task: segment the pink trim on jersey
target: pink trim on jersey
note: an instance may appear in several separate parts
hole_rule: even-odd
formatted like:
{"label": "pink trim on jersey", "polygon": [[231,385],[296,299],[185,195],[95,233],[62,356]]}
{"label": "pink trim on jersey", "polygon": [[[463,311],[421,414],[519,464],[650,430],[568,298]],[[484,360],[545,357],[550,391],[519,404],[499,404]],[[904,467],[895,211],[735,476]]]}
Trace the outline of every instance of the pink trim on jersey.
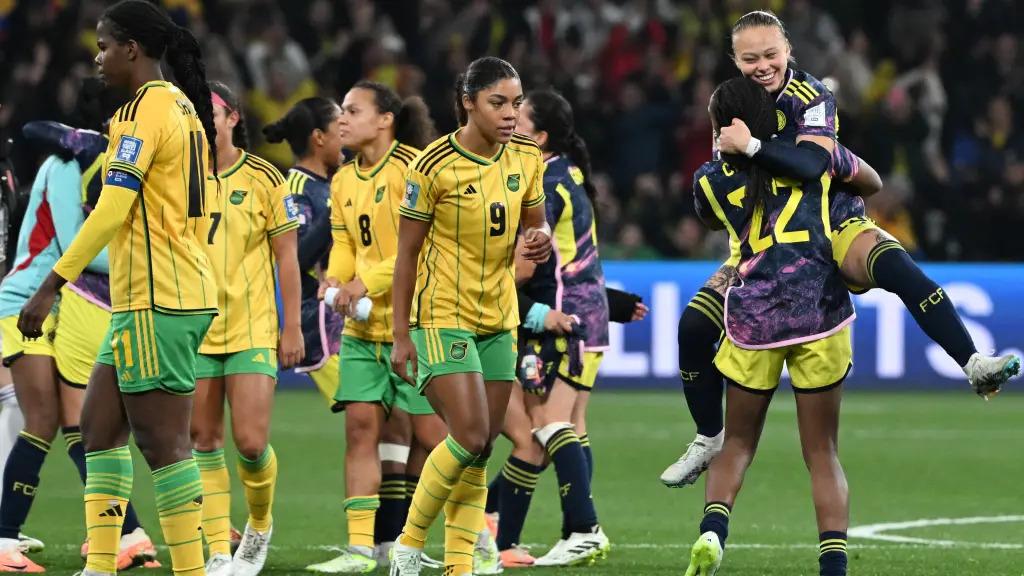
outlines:
{"label": "pink trim on jersey", "polygon": [[101,301],[91,294],[72,283],[67,283],[66,286],[72,291],[87,301],[99,307],[108,312],[112,312],[111,307],[105,303]]}
{"label": "pink trim on jersey", "polygon": [[312,366],[302,367],[298,367],[294,369],[294,373],[306,373],[318,370],[326,364],[331,356],[328,337],[326,329],[326,303],[320,300],[319,309],[319,320],[318,320],[321,343],[323,353],[320,361],[316,364]]}
{"label": "pink trim on jersey", "polygon": [[787,76],[786,81],[780,88],[778,94],[776,98],[776,102],[778,102],[795,75],[793,68],[788,68],[786,74]]}
{"label": "pink trim on jersey", "polygon": [[842,321],[835,327],[827,331],[815,334],[767,344],[754,345],[739,342],[729,331],[729,324],[728,320],[729,312],[728,304],[729,300],[729,293],[737,286],[732,286],[727,289],[725,296],[724,317],[725,321],[726,335],[737,347],[748,350],[762,350],[780,348],[823,339],[840,331],[855,320],[856,316],[856,312],[851,312],[851,315]]}

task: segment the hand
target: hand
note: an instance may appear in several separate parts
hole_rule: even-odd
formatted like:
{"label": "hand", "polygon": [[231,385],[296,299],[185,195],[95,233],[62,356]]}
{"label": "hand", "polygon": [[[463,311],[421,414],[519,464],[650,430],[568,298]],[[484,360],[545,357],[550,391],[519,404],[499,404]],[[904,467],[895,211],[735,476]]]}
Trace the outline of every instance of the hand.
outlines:
{"label": "hand", "polygon": [[283,368],[290,368],[301,362],[305,355],[304,340],[300,325],[296,324],[291,326],[286,326],[281,333],[278,350],[279,365]]}
{"label": "hand", "polygon": [[532,228],[527,231],[524,239],[523,248],[523,257],[527,260],[539,264],[547,261],[552,250],[551,237],[542,230],[536,228]]}
{"label": "hand", "polygon": [[721,127],[719,133],[719,143],[721,152],[729,154],[744,154],[751,138],[750,130],[742,120],[734,118],[730,126]]}
{"label": "hand", "polygon": [[646,317],[650,310],[648,306],[642,302],[638,301],[635,306],[630,322],[633,322],[642,320]]}
{"label": "hand", "polygon": [[361,298],[367,294],[367,290],[362,280],[357,277],[341,287],[334,303],[334,310],[339,313],[351,317],[355,317],[357,303]]}
{"label": "hand", "polygon": [[[402,335],[395,335],[391,355],[391,365],[392,371],[413,386],[417,386],[418,370],[418,354],[415,345],[408,334]],[[412,366],[411,377],[409,373],[409,363]]]}
{"label": "hand", "polygon": [[42,325],[51,312],[56,296],[56,291],[48,288],[44,282],[35,293],[22,308],[18,318],[17,327],[25,339],[34,340],[43,336]]}
{"label": "hand", "polygon": [[559,335],[565,335],[573,332],[574,320],[571,316],[567,315],[560,311],[553,309],[546,314],[544,322],[544,330]]}
{"label": "hand", "polygon": [[341,286],[340,282],[336,278],[330,277],[325,279],[320,283],[318,291],[317,297],[320,301],[324,299],[327,288],[340,288]]}

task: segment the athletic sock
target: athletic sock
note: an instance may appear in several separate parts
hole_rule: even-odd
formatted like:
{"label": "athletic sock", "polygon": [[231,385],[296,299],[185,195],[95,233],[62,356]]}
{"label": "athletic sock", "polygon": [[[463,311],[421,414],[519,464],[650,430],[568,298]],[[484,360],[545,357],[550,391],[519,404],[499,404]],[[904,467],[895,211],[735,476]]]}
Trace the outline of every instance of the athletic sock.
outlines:
{"label": "athletic sock", "polygon": [[478,536],[485,526],[484,509],[487,496],[487,475],[486,471],[487,457],[482,455],[466,467],[451,492],[444,506],[445,520],[445,574],[453,576],[471,575],[473,571],[473,555]]}
{"label": "athletic sock", "polygon": [[563,539],[573,532],[588,532],[599,523],[590,490],[589,471],[583,451],[578,438],[574,430],[566,427],[555,431],[545,443],[545,447],[555,468],[558,483],[564,522],[563,529]]}
{"label": "athletic sock", "polygon": [[208,452],[193,451],[193,455],[198,467],[203,489],[202,522],[203,533],[210,556],[231,554],[230,541],[230,532],[231,524],[230,513],[231,507],[230,478],[225,459],[223,448]]}
{"label": "athletic sock", "polygon": [[172,564],[172,570],[175,576],[201,576],[205,575],[202,530],[203,487],[199,470],[194,459],[190,458],[153,471],[153,477],[156,506],[165,542],[169,550]]}
{"label": "athletic sock", "polygon": [[485,506],[485,514],[500,513],[500,497],[506,481],[504,475],[499,473],[492,480],[488,486],[488,491],[487,500]]}
{"label": "athletic sock", "polygon": [[521,535],[540,473],[544,470],[544,466],[534,465],[510,456],[506,462],[500,474],[496,475],[496,480],[500,478],[503,482],[499,505],[500,513],[496,543],[499,550],[505,550],[521,542]]}
{"label": "athletic sock", "polygon": [[85,569],[102,573],[115,574],[117,569],[117,558],[126,508],[132,491],[133,467],[131,454],[127,445],[112,449],[87,453],[85,458],[87,474],[84,493],[85,517],[89,546]]}
{"label": "athletic sock", "polygon": [[972,340],[948,295],[920,269],[899,243],[889,240],[878,244],[868,253],[867,268],[869,277],[875,285],[898,296],[927,336],[942,347],[961,367],[965,366],[971,356],[977,351]]}
{"label": "athletic sock", "polygon": [[347,498],[343,504],[347,519],[349,545],[367,548],[371,550],[374,548],[374,519],[380,506],[380,497],[376,495]]}
{"label": "athletic sock", "polygon": [[38,489],[40,471],[50,448],[50,443],[22,430],[19,435],[10,454],[3,476],[3,496],[0,502],[0,538],[18,539],[20,531],[28,515]]}
{"label": "athletic sock", "polygon": [[713,363],[716,352],[716,344],[723,334],[724,298],[709,288],[701,288],[688,304],[680,318],[678,328],[678,350],[680,375],[688,408],[699,434],[709,437],[717,436],[723,428],[722,398],[724,387],[723,379]]}
{"label": "athletic sock", "polygon": [[578,437],[588,466],[588,479],[592,482],[594,474],[594,461],[589,436],[589,434],[585,434]]}
{"label": "athletic sock", "polygon": [[731,507],[722,502],[710,502],[705,505],[704,512],[699,529],[700,535],[709,531],[714,532],[718,537],[721,544],[724,550],[728,533],[729,518],[731,513]]}
{"label": "athletic sock", "polygon": [[460,481],[463,471],[478,457],[461,447],[450,434],[446,439],[432,450],[427,459],[413,497],[408,515],[400,540],[403,545],[422,548],[426,539],[428,529],[441,511],[454,487]]}
{"label": "athletic sock", "polygon": [[[19,406],[13,384],[5,383],[0,389],[0,480],[5,469],[8,457],[17,439],[19,432],[25,427],[24,419]],[[0,489],[0,502],[2,502],[3,489]]]}
{"label": "athletic sock", "polygon": [[248,460],[239,453],[237,469],[244,491],[249,513],[248,518],[248,523],[251,528],[265,534],[273,524],[272,509],[278,473],[278,468],[276,454],[272,446],[268,444],[261,455],[254,460]]}
{"label": "athletic sock", "polygon": [[383,474],[379,492],[380,498],[380,505],[375,517],[374,532],[374,539],[375,543],[386,542],[394,542],[400,534],[404,523],[407,509],[406,498],[405,474]]}
{"label": "athletic sock", "polygon": [[847,555],[847,532],[833,531],[827,531],[820,534],[819,539],[819,564],[820,576],[846,576],[848,560]]}

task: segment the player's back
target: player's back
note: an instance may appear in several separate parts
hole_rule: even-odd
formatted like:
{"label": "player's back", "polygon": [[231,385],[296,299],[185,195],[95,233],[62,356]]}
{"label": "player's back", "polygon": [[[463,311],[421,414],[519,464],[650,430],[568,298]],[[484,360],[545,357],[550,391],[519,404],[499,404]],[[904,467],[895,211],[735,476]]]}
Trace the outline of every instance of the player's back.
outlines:
{"label": "player's back", "polygon": [[152,81],[140,87],[135,97],[116,112],[111,121],[106,171],[108,182],[135,189],[139,196],[126,221],[110,245],[112,307],[114,312],[150,309],[173,313],[216,313],[216,287],[207,257],[197,236],[198,220],[205,215],[205,195],[218,192],[207,185],[205,176],[209,150],[201,122],[191,102],[176,86],[164,81]]}
{"label": "player's back", "polygon": [[771,179],[771,191],[762,191],[756,204],[746,175],[722,161],[704,164],[698,172],[695,190],[698,211],[702,216],[713,215],[728,229],[739,255],[738,268],[741,283],[729,289],[726,304],[726,329],[731,341],[744,348],[769,348],[821,338],[848,323],[853,317],[852,303],[832,258],[831,233],[828,192],[831,181],[827,175],[817,182],[804,183],[783,179]]}
{"label": "player's back", "polygon": [[433,222],[418,260],[420,273],[413,302],[412,323],[425,328],[456,328],[486,334],[515,329],[519,323],[514,277],[514,248],[522,207],[540,205],[544,200],[542,181],[544,166],[539,147],[530,139],[517,134],[492,158],[483,158],[462,147],[453,132],[428,145],[410,167],[405,197],[400,212],[407,218]]}

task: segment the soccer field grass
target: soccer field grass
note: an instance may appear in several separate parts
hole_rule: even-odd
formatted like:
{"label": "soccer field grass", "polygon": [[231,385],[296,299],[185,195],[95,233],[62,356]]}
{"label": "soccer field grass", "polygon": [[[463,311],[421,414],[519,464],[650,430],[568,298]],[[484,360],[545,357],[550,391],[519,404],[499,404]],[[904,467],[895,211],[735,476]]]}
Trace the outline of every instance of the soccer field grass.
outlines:
{"label": "soccer field grass", "polygon": [[[850,536],[851,575],[1024,575],[1024,460],[1020,453],[1024,442],[1024,394],[1005,394],[986,404],[965,387],[960,394],[848,393],[843,406],[841,453],[850,486],[853,527],[920,520],[981,518],[978,524],[923,522],[921,526],[883,531],[880,535],[912,538],[904,543]],[[689,546],[695,538],[703,501],[703,486],[669,490],[658,482],[659,473],[678,456],[692,432],[680,393],[618,393],[598,391],[592,402],[590,422],[596,469],[594,496],[601,521],[613,544],[608,559],[590,568],[530,570],[550,574],[681,575],[686,567]],[[265,574],[300,574],[305,565],[331,557],[325,547],[345,542],[342,480],[343,416],[329,414],[319,396],[311,392],[280,392],[274,419],[273,443],[280,461],[273,546]],[[792,394],[780,391],[774,401],[760,449],[732,516],[728,546],[721,574],[817,575],[817,536],[807,474],[800,456]],[[48,550],[33,557],[52,573],[69,574],[82,566],[77,553],[84,536],[80,483],[58,440],[49,456],[26,532],[47,542]],[[523,539],[540,555],[555,541],[560,520],[552,470],[539,484]],[[148,468],[137,456],[134,496],[146,529],[159,541]],[[244,526],[244,501],[232,466],[234,524]],[[501,466],[509,446],[501,439],[490,467],[492,476]],[[443,536],[436,529],[427,546],[437,555]],[[160,561],[169,564],[166,550],[160,549]]]}

